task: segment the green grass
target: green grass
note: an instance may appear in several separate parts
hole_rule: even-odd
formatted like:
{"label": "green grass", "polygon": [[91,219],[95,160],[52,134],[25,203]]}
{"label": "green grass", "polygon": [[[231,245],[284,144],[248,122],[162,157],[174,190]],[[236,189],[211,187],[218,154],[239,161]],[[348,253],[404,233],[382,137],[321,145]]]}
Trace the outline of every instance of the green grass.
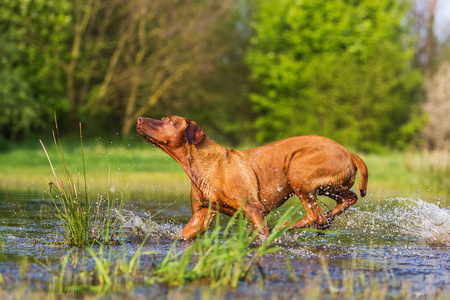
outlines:
{"label": "green grass", "polygon": [[[117,295],[121,297],[133,298],[137,290],[144,288],[151,291],[160,290],[163,295],[170,291],[177,291],[175,294],[182,299],[196,298],[201,299],[226,299],[228,292],[243,288],[247,293],[242,298],[260,297],[265,285],[274,278],[264,272],[264,258],[275,253],[284,257],[280,263],[286,266],[287,274],[277,278],[278,282],[283,281],[287,289],[271,293],[266,291],[266,295],[282,299],[286,298],[311,299],[409,299],[413,294],[413,286],[406,281],[394,277],[390,271],[388,262],[382,266],[374,260],[361,257],[354,253],[352,259],[342,265],[342,275],[339,279],[333,278],[329,260],[326,255],[320,254],[318,258],[319,270],[313,274],[303,274],[303,270],[292,270],[291,261],[297,259],[304,259],[281,247],[271,247],[272,242],[282,235],[281,225],[293,215],[294,211],[289,211],[282,215],[267,241],[258,246],[252,245],[257,233],[249,231],[250,226],[240,213],[236,214],[224,226],[217,220],[214,226],[189,245],[174,242],[170,250],[159,264],[151,263],[148,258],[153,256],[155,262],[155,251],[143,251],[144,240],[133,255],[128,254],[124,245],[121,251],[116,248],[86,248],[85,252],[68,251],[62,259],[59,267],[47,267],[55,274],[45,295],[49,298],[57,298],[74,297],[86,299],[95,299]],[[448,288],[444,287],[426,296],[431,299],[447,299]],[[21,288],[25,288],[27,284],[22,284],[19,289],[12,291],[22,296]],[[144,255],[148,257],[142,265],[141,260]],[[27,261],[22,268],[26,274]],[[0,292],[3,287],[0,281]],[[9,292],[11,296],[16,294]]]}
{"label": "green grass", "polygon": [[[72,173],[68,166],[62,144],[59,135],[58,126],[55,116],[56,134],[53,132],[54,149],[57,155],[53,159],[59,166],[60,172],[56,172],[55,168],[55,164],[49,154],[43,142],[40,140],[44,152],[48,160],[49,166],[53,175],[53,180],[49,182],[48,193],[53,205],[47,207],[62,224],[64,241],[71,246],[82,247],[88,246],[94,243],[108,244],[111,243],[119,243],[119,238],[122,222],[114,214],[122,215],[123,207],[123,192],[119,189],[111,195],[110,180],[110,168],[108,168],[108,186],[106,190],[106,198],[100,197],[96,203],[88,189],[81,123],[79,128],[80,132],[80,154],[82,179],[74,180]],[[100,215],[102,204],[106,204],[105,212]]]}
{"label": "green grass", "polygon": [[[104,190],[107,186],[108,167],[111,171],[111,184],[117,186],[120,182],[125,181],[132,184],[133,191],[142,189],[149,190],[168,189],[177,193],[184,193],[189,190],[190,184],[188,179],[181,167],[171,158],[160,150],[148,145],[132,148],[126,145],[109,146],[93,141],[87,141],[84,147],[88,189],[93,190]],[[13,190],[32,189],[42,191],[43,183],[47,184],[52,181],[53,175],[44,152],[41,147],[31,149],[18,149],[0,154],[0,163],[2,167],[0,173],[0,189]],[[69,162],[68,166],[74,180],[82,179],[82,163],[80,146],[65,147],[65,159]],[[49,157],[56,157],[56,151],[48,147]],[[64,171],[60,166],[55,166],[56,173]],[[46,144],[51,145],[52,141]]]}
{"label": "green grass", "polygon": [[[261,247],[248,248],[248,240],[232,237],[230,243],[219,235],[217,230],[213,229],[187,248],[174,243],[173,249],[182,249],[169,252],[162,263],[155,265],[149,257],[154,257],[154,251],[143,251],[142,243],[132,255],[128,254],[124,245],[119,248],[88,248],[80,252],[78,248],[70,250],[62,257],[59,265],[40,264],[49,274],[49,282],[37,289],[31,278],[27,276],[31,263],[26,258],[20,262],[20,282],[9,283],[0,279],[0,293],[4,299],[131,299],[151,298],[156,295],[167,297],[168,293],[177,299],[230,299],[230,293],[233,299],[391,299],[415,299],[417,291],[409,280],[397,277],[390,271],[388,258],[383,266],[377,263],[377,259],[363,258],[356,253],[341,266],[342,275],[332,278],[336,269],[327,255],[318,255],[318,269],[313,272],[291,268],[291,261],[305,258],[299,257],[285,249]],[[276,251],[284,253],[284,261],[278,260],[289,271],[284,275],[265,275],[264,256]],[[422,290],[419,299],[450,299],[449,286],[443,286],[439,289]],[[238,236],[248,227],[243,223],[238,223]],[[252,237],[246,233],[241,236]]]}
{"label": "green grass", "polygon": [[369,171],[369,194],[375,191],[375,195],[381,193],[389,193],[396,196],[427,195],[450,195],[450,153],[446,152],[394,152],[387,154],[371,154],[361,155],[368,167]]}
{"label": "green grass", "polygon": [[[253,270],[257,269],[262,278],[266,277],[260,262],[264,256],[276,252],[285,251],[279,247],[271,247],[274,241],[282,236],[297,219],[290,221],[290,225],[282,227],[293,216],[297,209],[291,208],[280,217],[276,225],[272,230],[270,236],[256,247],[251,247],[258,235],[257,231],[252,232],[248,231],[249,225],[248,221],[244,219],[242,212],[238,210],[223,228],[220,223],[220,218],[216,218],[215,229],[207,231],[187,248],[181,252],[175,252],[176,242],[162,262],[156,267],[147,283],[161,282],[179,286],[205,279],[213,290],[223,286],[237,287],[241,280],[246,280],[250,277]],[[237,222],[237,228],[233,227]]]}

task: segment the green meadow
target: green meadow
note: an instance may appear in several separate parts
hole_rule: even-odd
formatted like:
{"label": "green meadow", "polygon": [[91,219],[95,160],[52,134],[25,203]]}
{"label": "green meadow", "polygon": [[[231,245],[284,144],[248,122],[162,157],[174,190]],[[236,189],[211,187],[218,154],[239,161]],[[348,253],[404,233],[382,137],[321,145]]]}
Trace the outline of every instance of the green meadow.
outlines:
{"label": "green meadow", "polygon": [[[190,187],[188,180],[180,166],[167,155],[154,147],[148,146],[133,147],[126,145],[106,145],[94,142],[87,142],[84,147],[87,180],[89,189],[103,189],[107,184],[109,172],[113,186],[126,184],[132,189],[152,189],[167,188],[174,192],[184,191]],[[52,182],[53,174],[43,148],[34,147],[32,148],[17,149],[0,154],[0,164],[2,168],[0,175],[0,188],[17,190],[26,189],[40,190],[46,188],[47,183]],[[81,149],[79,145],[64,146],[64,155],[72,177],[76,181],[82,177],[82,162]],[[53,142],[44,143],[56,172],[64,173],[60,166]]]}

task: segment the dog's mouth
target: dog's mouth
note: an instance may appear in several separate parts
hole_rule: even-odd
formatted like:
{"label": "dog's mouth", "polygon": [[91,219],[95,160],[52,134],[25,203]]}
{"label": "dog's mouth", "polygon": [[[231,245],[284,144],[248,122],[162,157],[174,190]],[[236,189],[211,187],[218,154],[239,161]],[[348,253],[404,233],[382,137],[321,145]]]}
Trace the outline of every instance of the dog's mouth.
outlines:
{"label": "dog's mouth", "polygon": [[138,126],[137,129],[137,133],[147,142],[153,145],[158,146],[157,144],[157,140],[151,135],[143,128],[140,126]]}
{"label": "dog's mouth", "polygon": [[155,146],[160,147],[155,138],[149,134],[145,132],[139,133],[139,135],[147,142]]}
{"label": "dog's mouth", "polygon": [[148,143],[157,147],[161,149],[163,149],[164,148],[160,145],[164,143],[163,142],[157,139],[152,133],[154,133],[158,134],[158,129],[157,131],[158,126],[158,122],[156,122],[157,124],[153,124],[152,119],[147,119],[141,120],[141,118],[140,117],[137,126],[137,133]]}
{"label": "dog's mouth", "polygon": [[151,135],[147,134],[143,135],[140,136],[146,141],[151,144],[156,145],[156,141],[155,140]]}
{"label": "dog's mouth", "polygon": [[149,134],[145,132],[139,132],[139,134],[144,140],[150,144],[159,148],[162,150],[164,150],[163,148],[157,141],[154,137]]}

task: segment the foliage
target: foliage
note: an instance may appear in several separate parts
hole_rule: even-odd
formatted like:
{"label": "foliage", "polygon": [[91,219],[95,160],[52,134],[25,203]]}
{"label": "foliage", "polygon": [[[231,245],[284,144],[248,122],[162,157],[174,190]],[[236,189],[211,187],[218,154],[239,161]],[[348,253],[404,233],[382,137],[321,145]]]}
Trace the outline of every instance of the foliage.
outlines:
{"label": "foliage", "polygon": [[[0,127],[3,137],[14,139],[27,134],[32,130],[41,127],[43,122],[49,120],[48,112],[53,113],[52,109],[59,109],[55,98],[50,104],[47,92],[50,87],[54,96],[61,95],[61,81],[58,63],[60,62],[56,50],[61,47],[62,41],[57,39],[64,33],[57,30],[61,30],[61,24],[66,22],[64,15],[66,13],[58,1],[41,1],[2,1],[0,5],[0,79],[2,83],[0,87],[0,104],[3,109],[0,115]],[[52,32],[48,29],[52,27]]]}
{"label": "foliage", "polygon": [[402,147],[409,141],[410,131],[401,129],[408,126],[417,132],[416,126],[410,124],[422,121],[411,117],[417,103],[421,80],[420,72],[411,67],[411,59],[414,52],[413,41],[408,35],[408,27],[405,22],[409,6],[407,1],[352,1],[348,0],[332,1],[285,1],[265,0],[258,3],[255,14],[254,28],[256,33],[246,58],[252,72],[252,78],[260,84],[260,91],[250,94],[254,109],[260,113],[255,124],[258,130],[257,137],[261,142],[294,135],[315,133],[333,138],[345,144],[365,150],[375,150],[382,145]]}
{"label": "foliage", "polygon": [[288,136],[313,133],[328,136],[354,148],[371,151],[387,148],[405,148],[423,141],[417,138],[428,120],[418,102],[423,99],[421,71],[413,66],[433,59],[433,65],[438,65],[438,60],[428,57],[433,53],[443,56],[432,29],[434,12],[422,9],[421,1],[402,0],[361,1],[349,0],[327,1],[261,0],[182,0],[131,1],[113,0],[2,0],[0,4],[0,103],[0,150],[7,148],[9,141],[16,141],[49,129],[54,111],[60,116],[61,128],[68,129],[79,121],[86,124],[85,134],[117,134],[125,138],[133,132],[137,116],[159,117],[176,113],[197,121],[210,136],[234,146],[249,143],[269,141]]}
{"label": "foliage", "polygon": [[[233,0],[220,1],[200,0],[141,1],[101,0],[51,1],[5,0],[0,5],[0,31],[2,42],[0,54],[7,53],[0,64],[4,67],[0,73],[6,85],[0,92],[7,108],[12,107],[15,112],[0,112],[0,128],[14,138],[14,133],[22,127],[26,130],[47,127],[54,110],[64,121],[62,125],[66,127],[73,121],[89,121],[92,127],[102,128],[127,135],[134,126],[137,117],[151,113],[156,116],[169,107],[179,112],[194,104],[201,109],[201,103],[208,103],[209,97],[225,105],[230,102],[219,92],[228,90],[224,84],[216,90],[210,85],[216,85],[217,77],[209,75],[217,69],[219,74],[226,76],[230,75],[229,66],[238,65],[230,49],[234,43],[236,32],[230,19],[235,17],[232,8]],[[222,63],[218,58],[225,58],[228,63]],[[25,113],[17,119],[18,112]],[[228,45],[224,40],[234,41]],[[191,92],[200,88],[200,93]],[[10,123],[17,128],[9,128]]]}
{"label": "foliage", "polygon": [[64,111],[64,103],[62,71],[62,56],[67,50],[64,46],[66,41],[67,29],[70,19],[67,15],[67,1],[21,1],[0,1],[0,79],[2,83],[0,90],[0,104],[3,108],[0,114],[0,129],[6,138],[15,139],[27,134],[32,130],[43,126],[43,124],[51,119],[54,110]]}

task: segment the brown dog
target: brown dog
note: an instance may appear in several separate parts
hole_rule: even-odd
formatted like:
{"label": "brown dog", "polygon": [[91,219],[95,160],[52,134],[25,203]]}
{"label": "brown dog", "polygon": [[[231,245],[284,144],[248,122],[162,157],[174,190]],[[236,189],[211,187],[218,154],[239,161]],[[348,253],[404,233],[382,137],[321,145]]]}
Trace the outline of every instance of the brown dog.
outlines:
{"label": "brown dog", "polygon": [[[227,149],[205,136],[204,131],[194,122],[178,116],[170,116],[160,120],[138,117],[137,131],[146,141],[158,147],[177,161],[182,167],[191,180],[191,197],[192,218],[180,234],[188,241],[204,231],[208,224],[218,212],[232,216],[240,207],[255,229],[260,230],[260,237],[265,238],[270,234],[265,220],[266,216],[281,205],[290,197],[295,194],[299,197],[306,211],[305,217],[294,224],[290,229],[314,226],[323,229],[330,227],[332,220],[357,201],[357,195],[349,189],[354,185],[357,168],[360,173],[360,193],[363,198],[366,194],[368,178],[368,170],[362,159],[334,141],[321,136],[303,136],[287,138],[264,146],[242,151]],[[337,201],[336,207],[325,214],[317,203],[317,195],[325,195]],[[213,209],[208,216],[209,201]]]}

